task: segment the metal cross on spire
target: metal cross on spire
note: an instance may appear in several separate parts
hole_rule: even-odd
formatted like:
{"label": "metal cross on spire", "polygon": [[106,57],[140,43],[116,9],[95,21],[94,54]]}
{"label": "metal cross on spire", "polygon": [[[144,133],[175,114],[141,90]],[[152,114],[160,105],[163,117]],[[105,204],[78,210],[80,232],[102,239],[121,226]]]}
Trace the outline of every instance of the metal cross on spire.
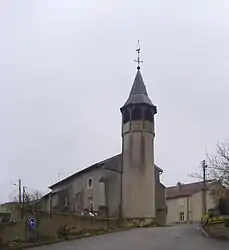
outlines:
{"label": "metal cross on spire", "polygon": [[137,70],[140,70],[140,63],[142,63],[144,62],[140,60],[140,44],[138,39],[138,48],[136,49],[137,55],[137,59],[134,61],[137,62],[137,63],[138,67],[137,65]]}

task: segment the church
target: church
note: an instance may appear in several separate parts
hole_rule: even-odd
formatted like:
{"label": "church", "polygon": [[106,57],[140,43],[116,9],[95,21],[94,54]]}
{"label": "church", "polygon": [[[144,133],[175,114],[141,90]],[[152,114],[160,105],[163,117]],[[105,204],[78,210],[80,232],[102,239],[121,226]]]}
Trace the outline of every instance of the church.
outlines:
{"label": "church", "polygon": [[[77,214],[82,214],[83,211],[92,211],[101,216],[127,218],[150,219],[155,220],[160,224],[164,224],[166,219],[165,186],[160,182],[160,177],[163,172],[154,162],[155,115],[157,114],[157,108],[152,102],[148,95],[140,70],[139,61],[138,56],[138,65],[136,75],[128,98],[124,104],[120,109],[122,118],[122,131],[121,135],[122,143],[122,151],[121,153],[94,164],[50,186],[51,192],[42,198],[45,211],[65,210]],[[136,51],[139,53],[140,49]]]}

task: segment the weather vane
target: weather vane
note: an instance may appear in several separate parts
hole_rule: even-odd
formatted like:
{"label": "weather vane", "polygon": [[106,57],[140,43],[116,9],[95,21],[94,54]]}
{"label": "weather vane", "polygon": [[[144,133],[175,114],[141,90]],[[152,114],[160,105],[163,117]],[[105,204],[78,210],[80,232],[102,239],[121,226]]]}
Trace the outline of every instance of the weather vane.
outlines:
{"label": "weather vane", "polygon": [[136,49],[137,55],[137,59],[134,61],[137,62],[137,63],[138,67],[137,65],[137,70],[140,70],[140,63],[142,63],[144,62],[140,60],[140,44],[138,39],[138,48]]}

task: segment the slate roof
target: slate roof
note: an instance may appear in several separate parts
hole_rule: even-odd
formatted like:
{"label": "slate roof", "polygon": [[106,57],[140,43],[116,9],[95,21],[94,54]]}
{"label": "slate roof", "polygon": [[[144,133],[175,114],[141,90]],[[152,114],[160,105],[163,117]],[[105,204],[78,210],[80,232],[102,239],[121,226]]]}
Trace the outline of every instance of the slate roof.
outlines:
{"label": "slate roof", "polygon": [[[51,189],[58,185],[59,185],[65,182],[66,181],[68,181],[75,177],[80,175],[81,174],[92,170],[93,169],[104,167],[106,169],[108,169],[113,170],[118,172],[122,169],[117,169],[121,167],[121,154],[119,154],[105,160],[95,163],[94,164],[79,171],[58,182],[54,184],[49,187]],[[163,172],[163,170],[156,165],[155,164],[156,169],[160,172]]]}
{"label": "slate roof", "polygon": [[134,82],[128,98],[123,107],[128,106],[126,105],[141,104],[146,104],[152,106],[154,106],[149,97],[148,96],[147,90],[143,80],[142,76],[140,72],[140,70],[138,70],[136,74]]}
{"label": "slate roof", "polygon": [[49,192],[47,193],[41,197],[41,199],[46,198],[48,198],[52,193],[53,192]]}
{"label": "slate roof", "polygon": [[[166,190],[166,199],[171,199],[185,197],[190,196],[202,190],[203,188],[203,183],[202,181],[200,182],[189,183],[187,184],[179,183],[175,186],[167,187]],[[215,184],[215,180],[209,180],[208,182],[207,180],[207,185],[211,184],[214,182]]]}

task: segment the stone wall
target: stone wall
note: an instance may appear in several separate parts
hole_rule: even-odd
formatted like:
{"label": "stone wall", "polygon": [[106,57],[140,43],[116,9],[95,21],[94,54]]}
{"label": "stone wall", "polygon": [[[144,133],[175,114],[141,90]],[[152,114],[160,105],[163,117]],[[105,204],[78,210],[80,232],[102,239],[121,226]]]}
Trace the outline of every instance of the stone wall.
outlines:
{"label": "stone wall", "polygon": [[74,215],[57,213],[53,214],[51,218],[50,219],[49,214],[43,213],[39,213],[37,216],[37,221],[38,225],[37,234],[39,238],[50,236],[48,237],[56,237],[57,230],[61,227],[67,224],[67,228],[71,230],[71,232],[78,233],[82,232],[86,232],[96,230],[106,230],[109,228],[117,228],[119,227],[118,222],[118,220],[114,219],[109,219],[92,217],[76,216]]}
{"label": "stone wall", "polygon": [[229,217],[227,216],[220,216],[211,218],[203,217],[202,220],[202,227],[209,235],[210,236],[216,238],[220,238],[229,239]]}
{"label": "stone wall", "polygon": [[222,223],[217,223],[219,224],[213,224],[209,226],[207,226],[203,228],[209,235],[210,236],[214,238],[218,238],[229,239],[229,228],[224,225],[226,224]]}
{"label": "stone wall", "polygon": [[18,239],[25,240],[25,231],[26,231],[25,227],[25,223],[21,222],[10,222],[12,223],[5,224],[1,224],[0,227],[0,247],[2,242],[3,243]]}
{"label": "stone wall", "polygon": [[[71,229],[70,230],[72,234],[80,234],[84,232],[97,231],[105,231],[108,229],[116,229],[121,227],[120,220],[116,219],[108,219],[102,218],[77,216],[68,214],[60,213],[53,213],[51,216],[47,213],[39,211],[36,211],[32,216],[36,218],[37,222],[37,228],[34,232],[37,240],[39,239],[56,238],[58,235],[58,230],[67,224],[67,229]],[[0,239],[3,243],[16,240],[27,241],[31,233],[28,229],[27,222],[31,214],[29,211],[24,213],[24,219],[20,221],[16,222],[12,222],[8,224],[2,225],[0,227]]]}

